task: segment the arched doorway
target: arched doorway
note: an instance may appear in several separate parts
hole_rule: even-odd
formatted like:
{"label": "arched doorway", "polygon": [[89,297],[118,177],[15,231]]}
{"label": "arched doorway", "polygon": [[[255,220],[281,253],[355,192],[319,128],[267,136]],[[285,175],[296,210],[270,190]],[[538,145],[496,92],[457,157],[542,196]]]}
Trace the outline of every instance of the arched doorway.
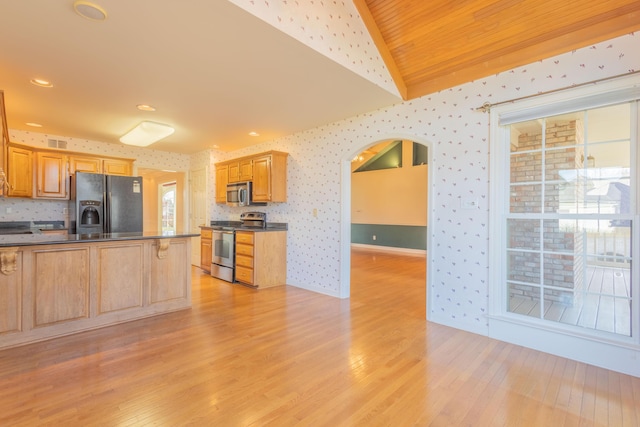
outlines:
{"label": "arched doorway", "polygon": [[[393,253],[402,256],[422,256],[421,262],[427,267],[422,280],[423,292],[428,304],[429,262],[430,234],[430,216],[428,212],[433,196],[429,190],[429,182],[432,182],[433,171],[428,166],[433,157],[431,144],[409,136],[395,136],[375,141],[368,145],[360,148],[342,162],[341,259],[341,281],[340,298],[349,298],[352,294],[352,241],[359,250],[363,245],[365,250],[380,249],[380,255],[391,260],[383,261],[393,263]],[[394,147],[388,148],[396,141],[404,141],[402,145],[402,165],[408,169],[417,166],[426,168],[424,181],[420,190],[411,190],[412,186],[408,185],[411,175],[398,174],[400,181],[383,182],[396,171],[390,171],[371,174],[364,180],[374,182],[375,190],[386,200],[380,201],[377,209],[375,203],[367,204],[367,210],[385,210],[382,220],[374,215],[364,215],[353,210],[361,204],[363,195],[359,194],[354,198],[352,191],[359,187],[358,178],[352,177],[352,171],[364,164],[370,159],[379,156],[368,163],[377,162],[390,169],[401,165],[393,165],[394,157],[387,154],[388,159],[381,159],[379,153],[383,151],[396,153],[395,160],[399,151],[398,144]],[[393,214],[393,209],[386,209],[394,203],[393,196],[406,197],[406,191],[413,191],[411,195],[415,201],[416,196],[424,200],[424,221],[416,223],[415,219],[400,218],[396,221],[387,219]],[[390,225],[352,224],[354,220],[361,222],[397,222]],[[421,233],[419,245],[420,249],[416,249],[415,235]],[[414,145],[423,157],[415,156],[414,150],[407,149],[407,145],[412,149]],[[413,243],[406,243],[408,234],[413,235],[407,239]],[[362,258],[356,258],[355,262],[361,262]],[[426,306],[427,318],[429,310]],[[385,280],[383,275],[379,280]]]}

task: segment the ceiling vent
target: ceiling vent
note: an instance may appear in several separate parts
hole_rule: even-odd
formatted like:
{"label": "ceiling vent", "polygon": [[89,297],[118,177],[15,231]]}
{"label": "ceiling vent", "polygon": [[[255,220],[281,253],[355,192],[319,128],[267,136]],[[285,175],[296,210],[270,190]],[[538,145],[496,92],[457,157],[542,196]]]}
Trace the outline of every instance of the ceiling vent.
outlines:
{"label": "ceiling vent", "polygon": [[50,148],[54,148],[67,149],[67,141],[62,140],[48,139],[48,147]]}

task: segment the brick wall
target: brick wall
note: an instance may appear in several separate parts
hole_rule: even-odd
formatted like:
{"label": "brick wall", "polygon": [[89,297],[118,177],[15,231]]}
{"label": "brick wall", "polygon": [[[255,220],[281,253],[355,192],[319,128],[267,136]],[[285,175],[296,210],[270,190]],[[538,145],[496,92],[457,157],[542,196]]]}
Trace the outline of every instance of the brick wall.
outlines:
{"label": "brick wall", "polygon": [[[582,169],[584,160],[582,144],[582,123],[578,121],[564,121],[547,124],[545,139],[544,166],[543,171],[542,133],[524,133],[518,136],[517,144],[511,146],[512,152],[510,170],[512,184],[525,183],[528,184],[512,186],[510,196],[510,212],[515,213],[541,213],[541,208],[546,213],[575,212],[571,204],[583,199],[584,189],[580,181],[567,183],[560,172]],[[583,262],[582,253],[584,245],[582,233],[563,227],[560,220],[544,220],[544,250],[558,252],[563,254],[544,254],[544,273],[542,279],[545,285],[574,290],[583,284]],[[509,279],[532,283],[540,283],[540,259],[538,254],[522,252],[511,252],[509,260]],[[509,230],[510,247],[523,247],[522,242],[534,242],[539,240],[539,228],[524,227]],[[573,301],[573,296],[571,292],[556,290],[545,290],[545,303],[556,302],[570,305]],[[540,300],[539,289],[523,285],[511,285],[511,294]],[[542,208],[542,184],[543,180],[545,196],[544,205]]]}

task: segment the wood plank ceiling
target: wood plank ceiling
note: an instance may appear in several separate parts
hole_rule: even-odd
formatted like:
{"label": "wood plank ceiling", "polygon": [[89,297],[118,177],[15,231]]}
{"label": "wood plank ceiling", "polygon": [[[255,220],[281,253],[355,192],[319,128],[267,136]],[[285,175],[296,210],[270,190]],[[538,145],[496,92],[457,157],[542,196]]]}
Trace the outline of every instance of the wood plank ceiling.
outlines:
{"label": "wood plank ceiling", "polygon": [[427,0],[353,0],[372,36],[403,98],[412,99],[556,55],[629,33],[640,30],[640,1],[636,0],[564,0]]}

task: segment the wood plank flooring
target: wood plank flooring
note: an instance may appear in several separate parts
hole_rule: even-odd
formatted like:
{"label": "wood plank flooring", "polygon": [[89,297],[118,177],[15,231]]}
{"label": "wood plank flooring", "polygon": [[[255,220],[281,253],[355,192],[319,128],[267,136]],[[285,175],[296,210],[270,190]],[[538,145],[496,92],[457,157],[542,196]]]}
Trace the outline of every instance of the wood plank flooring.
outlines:
{"label": "wood plank flooring", "polygon": [[[565,304],[557,302],[545,302],[544,311],[544,319],[627,336],[631,336],[631,274],[629,268],[618,268],[592,265],[585,269],[585,284],[583,292],[577,292],[577,297],[571,300],[572,304]],[[540,318],[540,301],[520,296],[511,296],[509,310],[514,313]]]}
{"label": "wood plank flooring", "polygon": [[278,287],[258,291],[212,279],[193,268],[193,309],[186,310],[21,347],[0,351],[0,426],[496,426],[640,426],[640,379],[586,365],[424,321],[425,259],[356,250],[353,254],[352,299],[341,300],[292,287]]}

